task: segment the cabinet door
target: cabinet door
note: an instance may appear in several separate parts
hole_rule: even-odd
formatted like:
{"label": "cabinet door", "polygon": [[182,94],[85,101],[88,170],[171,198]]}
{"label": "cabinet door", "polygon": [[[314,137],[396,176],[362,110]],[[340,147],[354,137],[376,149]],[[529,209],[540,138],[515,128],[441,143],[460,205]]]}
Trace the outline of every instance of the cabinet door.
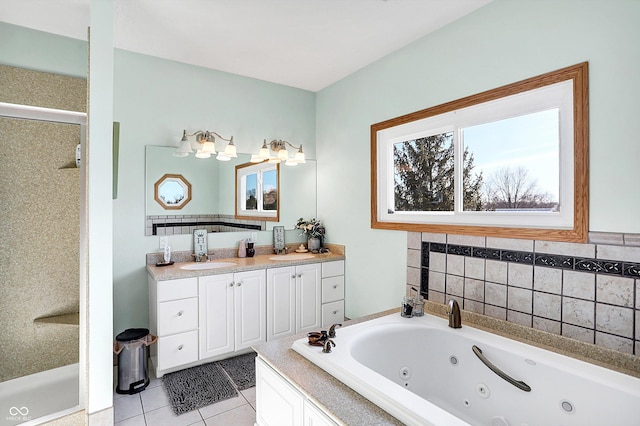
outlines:
{"label": "cabinet door", "polygon": [[303,411],[304,397],[278,374],[276,373],[259,358],[256,358],[256,423],[260,426],[298,426],[303,425]]}
{"label": "cabinet door", "polygon": [[200,359],[222,354],[234,351],[234,316],[233,307],[234,287],[233,274],[199,277],[199,311]]}
{"label": "cabinet door", "polygon": [[268,341],[294,334],[296,330],[296,322],[295,318],[296,304],[296,274],[295,267],[282,267],[282,268],[267,269],[267,339]]}
{"label": "cabinet door", "polygon": [[321,264],[308,264],[302,265],[296,267],[296,332],[310,331],[319,329],[321,325]]}
{"label": "cabinet door", "polygon": [[240,350],[266,341],[266,283],[265,270],[249,271],[234,274],[235,322],[235,351]]}
{"label": "cabinet door", "polygon": [[304,400],[304,426],[336,426],[337,424],[332,420],[317,407],[313,403],[308,400]]}

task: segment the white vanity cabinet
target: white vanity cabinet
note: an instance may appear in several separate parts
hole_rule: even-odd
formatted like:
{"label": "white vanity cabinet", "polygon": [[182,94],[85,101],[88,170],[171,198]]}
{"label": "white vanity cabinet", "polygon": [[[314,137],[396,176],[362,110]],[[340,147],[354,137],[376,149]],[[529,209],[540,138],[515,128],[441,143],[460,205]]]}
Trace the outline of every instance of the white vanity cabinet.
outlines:
{"label": "white vanity cabinet", "polygon": [[199,308],[200,326],[199,330],[200,344],[200,359],[203,359],[241,350],[266,341],[266,293],[265,270],[251,271],[199,277]]}
{"label": "white vanity cabinet", "polygon": [[344,270],[344,260],[335,261],[322,263],[322,328],[325,329],[336,323],[342,323],[344,319],[344,295],[345,291]]}
{"label": "white vanity cabinet", "polygon": [[267,341],[305,331],[319,330],[321,323],[321,263],[267,269]]}
{"label": "white vanity cabinet", "polygon": [[150,316],[150,333],[158,336],[157,345],[151,345],[151,360],[158,370],[165,370],[181,365],[190,363],[198,360],[198,283],[197,278],[189,278],[161,281],[156,281],[149,276]]}
{"label": "white vanity cabinet", "polygon": [[337,424],[317,407],[292,385],[263,361],[260,357],[256,357],[256,424],[260,426],[333,426]]}

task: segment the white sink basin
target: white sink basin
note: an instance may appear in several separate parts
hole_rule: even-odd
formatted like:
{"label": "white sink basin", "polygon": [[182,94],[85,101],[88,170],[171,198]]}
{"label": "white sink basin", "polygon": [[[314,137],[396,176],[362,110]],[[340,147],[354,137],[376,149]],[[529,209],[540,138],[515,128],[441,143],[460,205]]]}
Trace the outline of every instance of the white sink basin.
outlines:
{"label": "white sink basin", "polygon": [[188,264],[180,267],[180,269],[187,270],[202,270],[222,268],[227,267],[236,266],[237,264],[235,262],[222,261],[218,262],[208,262]]}
{"label": "white sink basin", "polygon": [[316,256],[312,254],[305,254],[295,253],[297,254],[292,254],[278,255],[270,257],[269,258],[270,260],[283,261],[301,260],[314,258]]}

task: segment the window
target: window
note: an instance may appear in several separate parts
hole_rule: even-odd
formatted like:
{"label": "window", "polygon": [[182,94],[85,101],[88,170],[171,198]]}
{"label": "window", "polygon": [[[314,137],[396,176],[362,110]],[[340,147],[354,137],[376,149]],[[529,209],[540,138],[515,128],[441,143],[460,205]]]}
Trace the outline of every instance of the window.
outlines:
{"label": "window", "polygon": [[543,239],[562,241],[586,241],[588,228],[587,147],[588,124],[587,97],[587,63],[578,65],[383,122],[371,125],[372,177],[372,228]]}
{"label": "window", "polygon": [[191,185],[182,175],[176,174],[164,174],[154,185],[154,198],[164,209],[171,210],[177,210],[181,209],[192,200],[191,189]]}
{"label": "window", "polygon": [[279,221],[279,164],[274,164],[266,162],[258,164],[248,163],[236,166],[236,217],[241,218],[258,218],[269,221]]}

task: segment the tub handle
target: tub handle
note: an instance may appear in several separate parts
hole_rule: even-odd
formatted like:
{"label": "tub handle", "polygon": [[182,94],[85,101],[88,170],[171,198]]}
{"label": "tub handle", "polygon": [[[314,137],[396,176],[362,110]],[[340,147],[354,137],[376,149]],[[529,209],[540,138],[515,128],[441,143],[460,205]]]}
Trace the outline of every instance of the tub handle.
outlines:
{"label": "tub handle", "polygon": [[518,381],[512,378],[490,362],[483,354],[480,348],[473,344],[472,349],[476,356],[491,370],[500,377],[511,384],[522,390],[526,392],[531,392],[531,387],[522,381]]}

